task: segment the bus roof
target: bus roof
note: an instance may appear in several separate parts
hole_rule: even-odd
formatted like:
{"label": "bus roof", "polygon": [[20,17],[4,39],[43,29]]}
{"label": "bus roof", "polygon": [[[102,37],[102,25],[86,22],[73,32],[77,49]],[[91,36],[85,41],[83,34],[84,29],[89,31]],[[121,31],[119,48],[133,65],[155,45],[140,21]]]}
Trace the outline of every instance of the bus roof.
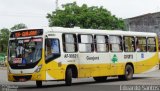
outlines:
{"label": "bus roof", "polygon": [[115,30],[106,30],[92,29],[87,29],[73,28],[69,28],[55,27],[47,27],[49,28],[45,30],[46,32],[51,33],[56,33],[54,32],[59,33],[59,32],[62,33],[73,33],[88,34],[97,34],[104,35],[102,34],[107,35],[119,35],[134,36],[157,36],[157,34],[156,33],[144,32],[137,32],[129,31]]}
{"label": "bus roof", "polygon": [[[157,35],[156,33],[146,32],[139,32],[129,31],[115,30],[106,30],[92,29],[86,29],[76,28],[78,27],[74,28],[70,28],[58,27],[44,27],[42,28],[37,28],[23,29],[17,30],[15,31],[20,31],[34,29],[42,29],[44,30],[44,34],[48,34],[52,33],[50,34],[55,33],[72,33],[87,34],[93,34],[108,35],[118,35],[133,36],[146,36],[150,37],[157,36]],[[13,32],[15,32],[14,30]]]}

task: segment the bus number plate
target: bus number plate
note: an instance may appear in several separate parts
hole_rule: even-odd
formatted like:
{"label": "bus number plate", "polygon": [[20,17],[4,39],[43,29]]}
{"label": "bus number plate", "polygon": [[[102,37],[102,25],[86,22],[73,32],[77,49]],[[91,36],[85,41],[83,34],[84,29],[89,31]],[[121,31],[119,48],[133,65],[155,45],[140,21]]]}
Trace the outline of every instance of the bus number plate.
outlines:
{"label": "bus number plate", "polygon": [[21,64],[22,62],[22,58],[14,58],[13,62],[14,64],[18,63]]}

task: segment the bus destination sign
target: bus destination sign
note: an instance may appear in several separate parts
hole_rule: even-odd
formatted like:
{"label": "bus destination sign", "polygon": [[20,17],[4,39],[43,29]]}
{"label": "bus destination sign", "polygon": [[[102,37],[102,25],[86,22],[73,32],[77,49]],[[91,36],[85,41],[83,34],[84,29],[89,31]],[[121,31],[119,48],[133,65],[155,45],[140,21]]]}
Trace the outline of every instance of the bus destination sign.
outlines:
{"label": "bus destination sign", "polygon": [[35,29],[33,30],[26,30],[13,32],[11,34],[12,39],[13,38],[22,37],[26,37],[35,36],[42,35],[43,34],[43,30],[41,29]]}

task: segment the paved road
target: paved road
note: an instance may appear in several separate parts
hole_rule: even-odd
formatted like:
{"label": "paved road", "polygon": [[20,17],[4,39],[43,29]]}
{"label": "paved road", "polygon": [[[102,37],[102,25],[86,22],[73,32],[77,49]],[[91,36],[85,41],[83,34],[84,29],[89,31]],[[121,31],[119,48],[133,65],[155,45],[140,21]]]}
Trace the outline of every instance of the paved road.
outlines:
{"label": "paved road", "polygon": [[[56,90],[60,91],[64,91],[68,90],[73,91],[99,91],[111,91],[112,87],[114,90],[115,88],[119,90],[120,89],[120,85],[160,85],[160,70],[155,71],[150,73],[142,74],[138,74],[134,75],[134,76],[133,80],[127,81],[121,81],[116,77],[110,77],[106,82],[102,82],[98,83],[93,80],[92,78],[78,79],[74,79],[73,81],[73,85],[69,87],[64,85],[64,82],[62,81],[56,82],[58,81],[43,82],[43,87],[41,88],[37,88],[35,84],[36,83],[31,81],[25,82],[8,82],[7,79],[7,71],[5,70],[0,70],[0,83],[1,85],[18,86],[18,91],[50,91],[56,91]],[[109,88],[111,89],[108,89]]]}

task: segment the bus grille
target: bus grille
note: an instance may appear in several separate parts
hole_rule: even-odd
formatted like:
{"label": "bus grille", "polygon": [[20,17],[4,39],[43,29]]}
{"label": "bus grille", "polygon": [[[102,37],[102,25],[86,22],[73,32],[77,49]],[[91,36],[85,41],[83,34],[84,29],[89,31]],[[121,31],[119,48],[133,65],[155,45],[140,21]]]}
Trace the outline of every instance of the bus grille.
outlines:
{"label": "bus grille", "polygon": [[21,79],[25,79],[26,81],[31,79],[32,76],[30,75],[26,75],[28,76],[13,76],[16,81],[19,81]]}

